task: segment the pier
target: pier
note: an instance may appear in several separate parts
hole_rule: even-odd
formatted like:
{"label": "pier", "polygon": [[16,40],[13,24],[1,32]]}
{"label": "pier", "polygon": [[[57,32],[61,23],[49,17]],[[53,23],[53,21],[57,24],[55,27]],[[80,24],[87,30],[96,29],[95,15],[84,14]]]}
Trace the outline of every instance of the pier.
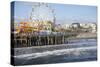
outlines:
{"label": "pier", "polygon": [[12,44],[15,44],[12,46],[17,47],[26,47],[37,46],[50,45],[56,45],[63,44],[67,43],[66,39],[70,36],[76,36],[76,34],[75,33],[65,34],[45,34],[47,35],[43,34],[39,34],[29,33],[21,33],[17,34],[12,34],[13,37],[14,35],[12,42]]}

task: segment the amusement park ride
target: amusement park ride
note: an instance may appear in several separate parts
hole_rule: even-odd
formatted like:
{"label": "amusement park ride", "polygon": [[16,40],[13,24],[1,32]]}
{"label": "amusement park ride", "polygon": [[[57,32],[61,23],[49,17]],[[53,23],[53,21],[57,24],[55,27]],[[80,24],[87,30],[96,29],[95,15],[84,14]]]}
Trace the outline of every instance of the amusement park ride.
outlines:
{"label": "amusement park ride", "polygon": [[43,3],[39,3],[34,5],[33,4],[32,10],[30,14],[30,16],[28,20],[28,22],[24,21],[22,21],[18,24],[19,23],[15,23],[15,27],[14,32],[18,33],[25,32],[23,33],[32,32],[38,32],[42,30],[46,30],[53,31],[55,23],[56,18],[55,15],[54,9],[50,8],[52,7],[47,4]]}

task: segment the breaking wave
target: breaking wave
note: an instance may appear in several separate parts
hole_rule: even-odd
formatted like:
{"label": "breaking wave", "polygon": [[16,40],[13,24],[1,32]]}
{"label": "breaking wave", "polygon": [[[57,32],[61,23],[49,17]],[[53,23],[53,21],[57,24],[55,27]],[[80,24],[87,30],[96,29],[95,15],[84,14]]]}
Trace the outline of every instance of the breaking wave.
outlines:
{"label": "breaking wave", "polygon": [[[89,56],[90,54],[90,57],[93,53],[96,54],[95,50],[96,51],[97,51],[97,47],[95,46],[93,46],[89,47],[81,47],[77,48],[63,49],[50,51],[39,52],[37,53],[26,54],[15,56],[13,57],[21,59],[24,58],[29,59],[43,57],[48,56],[52,56],[53,55],[54,56],[65,55],[69,55],[73,56],[71,55],[76,56],[80,56],[84,55],[85,56]],[[92,51],[92,52],[91,53],[91,51]]]}

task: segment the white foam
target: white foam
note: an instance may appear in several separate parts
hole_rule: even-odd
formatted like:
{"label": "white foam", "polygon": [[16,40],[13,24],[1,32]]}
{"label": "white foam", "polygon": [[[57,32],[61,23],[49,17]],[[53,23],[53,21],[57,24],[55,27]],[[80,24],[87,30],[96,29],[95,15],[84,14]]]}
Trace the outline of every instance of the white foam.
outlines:
{"label": "white foam", "polygon": [[41,57],[45,56],[54,55],[60,55],[73,53],[75,55],[80,55],[80,52],[83,51],[92,50],[96,50],[98,48],[95,46],[91,46],[93,47],[84,47],[76,48],[66,49],[56,50],[50,51],[46,51],[38,53],[25,54],[16,56],[13,57],[18,58],[25,58],[29,59]]}

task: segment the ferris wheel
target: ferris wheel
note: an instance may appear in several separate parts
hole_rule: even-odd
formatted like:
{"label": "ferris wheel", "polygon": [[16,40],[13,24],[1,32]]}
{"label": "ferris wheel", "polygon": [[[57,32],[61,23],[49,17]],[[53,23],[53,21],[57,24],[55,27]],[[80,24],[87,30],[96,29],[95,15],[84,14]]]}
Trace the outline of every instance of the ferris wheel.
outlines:
{"label": "ferris wheel", "polygon": [[52,7],[45,3],[38,3],[34,5],[33,4],[32,10],[30,14],[30,21],[33,22],[41,22],[42,20],[42,22],[46,21],[50,21],[54,24],[55,24],[56,18],[55,13],[53,8],[50,8]]}

